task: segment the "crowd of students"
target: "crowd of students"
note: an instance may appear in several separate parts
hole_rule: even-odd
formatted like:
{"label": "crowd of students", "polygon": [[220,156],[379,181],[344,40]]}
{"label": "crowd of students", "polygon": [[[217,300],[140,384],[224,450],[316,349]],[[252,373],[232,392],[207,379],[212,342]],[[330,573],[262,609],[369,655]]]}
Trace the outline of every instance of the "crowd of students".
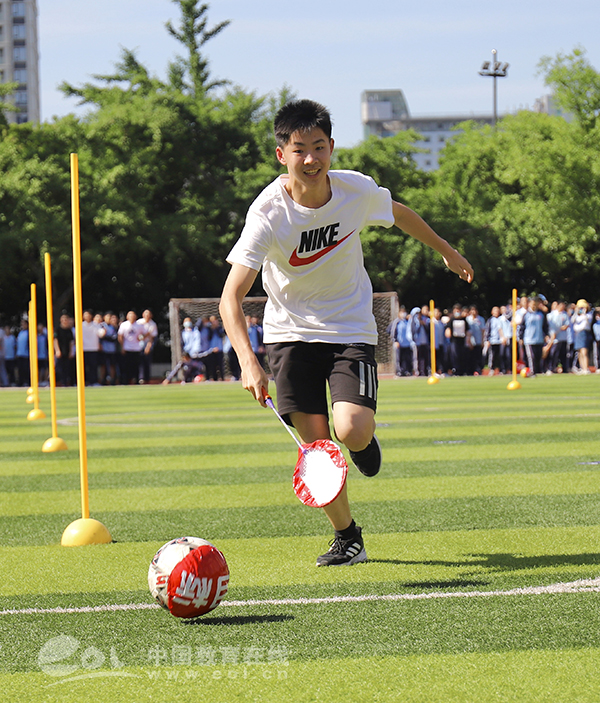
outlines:
{"label": "crowd of students", "polygon": [[[86,385],[111,385],[149,382],[153,352],[158,336],[158,329],[150,310],[145,310],[140,319],[134,311],[129,311],[125,317],[119,317],[110,311],[103,314],[88,310],[83,313],[82,328],[82,342]],[[29,324],[27,319],[22,319],[19,331],[7,326],[0,328],[0,386],[30,386]],[[76,385],[75,340],[75,322],[72,316],[64,311],[55,330],[53,343],[57,385],[68,386]],[[40,385],[48,384],[48,334],[45,326],[39,323],[37,333],[38,376]]]}
{"label": "crowd of students", "polygon": [[[215,315],[200,317],[194,322],[190,316],[183,319],[183,329],[181,333],[182,357],[163,382],[167,384],[176,379],[180,379],[185,383],[202,380],[213,381],[223,381],[227,378],[238,380],[241,374],[239,362],[235,351],[231,345],[219,318]],[[262,367],[265,367],[265,353],[262,327],[257,316],[247,315],[246,322],[249,336],[253,350]]]}
{"label": "crowd of students", "polygon": [[[471,375],[512,373],[513,317],[516,325],[518,364],[529,375],[569,372],[587,374],[593,370],[600,374],[600,307],[594,309],[584,298],[572,303],[557,300],[551,303],[542,295],[520,297],[514,312],[510,302],[502,306],[493,306],[487,319],[482,316],[476,305],[464,306],[457,304],[450,310],[435,309],[433,314],[436,364],[435,373],[447,375]],[[415,307],[408,313],[405,307],[401,306],[398,317],[388,329],[396,351],[396,377],[430,375],[431,369],[430,328],[431,314],[428,306]]]}
{"label": "crowd of students", "polygon": [[[600,307],[594,308],[583,298],[572,304],[557,300],[550,304],[542,294],[520,298],[514,315],[517,333],[518,364],[528,375],[562,373],[600,373]],[[452,375],[512,374],[513,309],[510,303],[493,307],[487,320],[481,315],[476,305],[462,306],[457,304],[450,310],[434,309],[436,374]],[[153,351],[158,337],[158,330],[150,310],[145,310],[139,319],[133,310],[120,318],[112,312],[100,313],[84,312],[82,325],[86,385],[149,383]],[[195,322],[189,317],[184,319],[181,335],[182,357],[163,382],[203,380],[221,381],[240,378],[239,362],[219,319],[215,315],[198,318]],[[431,373],[430,325],[431,318],[429,306],[413,307],[409,313],[402,305],[397,318],[388,328],[396,353],[396,376],[427,376]],[[27,319],[22,319],[20,329],[0,326],[0,386],[26,386],[30,385],[29,328]],[[64,312],[55,331],[54,344],[57,385],[76,385],[74,318]],[[48,383],[48,340],[46,327],[39,323],[37,339],[38,373],[40,386]],[[246,316],[246,322],[253,349],[261,365],[266,366],[261,323],[256,316]]]}

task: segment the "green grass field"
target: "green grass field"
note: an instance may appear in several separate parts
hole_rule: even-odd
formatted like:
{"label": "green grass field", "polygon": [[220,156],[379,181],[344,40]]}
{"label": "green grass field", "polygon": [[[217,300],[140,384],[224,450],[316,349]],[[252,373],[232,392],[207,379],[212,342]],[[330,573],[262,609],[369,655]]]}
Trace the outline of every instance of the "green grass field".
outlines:
{"label": "green grass field", "polygon": [[[42,454],[41,446],[51,433],[49,419],[28,423],[24,389],[0,391],[0,700],[73,702],[234,701],[359,703],[370,701],[599,701],[600,693],[600,376],[556,376],[522,380],[521,391],[506,391],[507,377],[446,379],[431,387],[423,379],[381,381],[377,431],[385,454],[380,476],[366,480],[350,465],[349,490],[356,522],[362,526],[370,562],[350,567],[318,569],[313,564],[332,536],[323,512],[300,505],[290,486],[297,448],[271,412],[259,407],[238,384],[95,388],[86,390],[90,512],[112,532],[113,544],[82,547],[60,547],[62,531],[81,515],[76,394],[72,388],[58,390],[59,433],[70,450],[53,454]],[[158,546],[182,534],[204,537],[223,550],[231,571],[230,590],[220,608],[194,622],[184,622],[153,606],[147,586],[148,565]],[[50,417],[48,390],[41,390],[41,406]]]}

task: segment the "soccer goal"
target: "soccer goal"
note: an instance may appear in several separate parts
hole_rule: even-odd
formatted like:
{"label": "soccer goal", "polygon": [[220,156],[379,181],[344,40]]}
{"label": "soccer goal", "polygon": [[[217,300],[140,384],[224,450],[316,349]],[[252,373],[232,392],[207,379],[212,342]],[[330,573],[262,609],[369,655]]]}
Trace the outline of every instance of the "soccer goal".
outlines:
{"label": "soccer goal", "polygon": [[[180,360],[182,351],[181,334],[183,327],[183,320],[189,316],[195,324],[197,320],[219,314],[218,309],[221,298],[174,298],[169,301],[169,311],[171,346],[171,358],[173,366]],[[399,307],[398,297],[394,291],[389,293],[373,293],[373,310],[377,324],[378,336],[378,344],[376,350],[376,357],[379,374],[393,374],[395,370],[395,356],[392,341],[389,336],[388,330],[391,323],[397,318]],[[248,297],[243,300],[243,306],[244,314],[258,317],[262,322],[264,307],[267,301],[266,297]]]}

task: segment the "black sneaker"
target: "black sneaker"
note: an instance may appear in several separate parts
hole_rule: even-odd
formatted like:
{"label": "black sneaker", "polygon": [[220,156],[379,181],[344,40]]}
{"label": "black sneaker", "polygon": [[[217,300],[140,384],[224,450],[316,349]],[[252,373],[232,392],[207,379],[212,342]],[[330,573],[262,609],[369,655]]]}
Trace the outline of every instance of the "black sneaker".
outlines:
{"label": "black sneaker", "polygon": [[375,434],[371,441],[365,449],[358,452],[350,452],[351,459],[362,474],[369,477],[375,476],[379,472],[382,461],[382,456],[380,444]]}
{"label": "black sneaker", "polygon": [[330,566],[349,565],[367,561],[367,556],[361,533],[361,528],[357,526],[355,536],[349,539],[345,540],[340,537],[335,537],[330,543],[330,548],[328,552],[318,557],[316,564],[318,566]]}

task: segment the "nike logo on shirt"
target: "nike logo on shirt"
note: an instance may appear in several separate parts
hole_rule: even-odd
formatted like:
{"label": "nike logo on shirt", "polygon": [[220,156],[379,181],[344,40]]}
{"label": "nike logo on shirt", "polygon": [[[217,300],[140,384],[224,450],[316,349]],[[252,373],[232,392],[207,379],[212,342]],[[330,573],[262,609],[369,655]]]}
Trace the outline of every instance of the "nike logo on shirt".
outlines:
{"label": "nike logo on shirt", "polygon": [[303,232],[300,247],[295,249],[292,253],[289,260],[289,264],[294,267],[298,267],[308,265],[317,261],[338,246],[354,233],[355,229],[338,241],[332,241],[333,237],[337,232],[334,226],[330,226],[332,229],[327,244],[311,255],[307,257],[300,257],[297,252],[305,250],[314,249],[325,239],[321,236],[322,231],[330,228],[328,227],[321,230],[311,230],[307,232]]}

